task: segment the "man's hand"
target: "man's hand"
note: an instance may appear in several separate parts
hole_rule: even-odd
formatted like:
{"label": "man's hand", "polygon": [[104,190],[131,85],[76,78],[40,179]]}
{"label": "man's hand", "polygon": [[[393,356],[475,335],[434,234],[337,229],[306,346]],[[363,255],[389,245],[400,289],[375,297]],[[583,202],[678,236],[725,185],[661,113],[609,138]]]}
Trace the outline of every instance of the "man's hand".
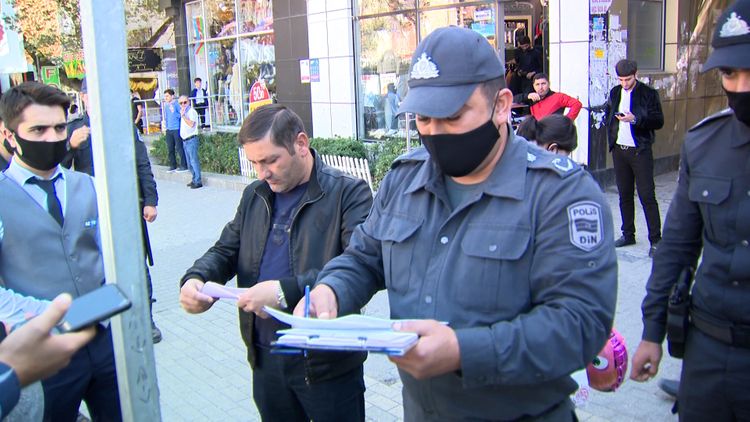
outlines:
{"label": "man's hand", "polygon": [[264,319],[270,317],[267,313],[263,311],[263,307],[267,306],[279,309],[277,293],[281,283],[277,280],[269,280],[258,283],[243,293],[239,298],[237,304],[239,308],[246,312],[252,312]]}
{"label": "man's hand", "polygon": [[70,306],[72,299],[69,294],[61,294],[55,298],[48,308],[44,312],[13,332],[0,343],[0,360],[13,368],[22,386],[26,385],[53,375],[69,364],[72,355],[91,340],[96,335],[96,327],[90,327],[82,331],[59,335],[54,335],[50,333],[53,328],[62,318]]}
{"label": "man's hand", "polygon": [[180,305],[189,313],[200,313],[204,312],[210,308],[216,300],[213,298],[200,292],[204,284],[203,282],[198,279],[193,278],[186,281],[180,291]]}
{"label": "man's hand", "polygon": [[417,344],[402,357],[392,356],[388,358],[400,368],[418,379],[425,379],[460,369],[460,350],[455,332],[449,327],[434,320],[424,320],[422,321],[413,321],[394,324],[394,329],[401,331],[416,332],[420,337]]}
{"label": "man's hand", "polygon": [[528,99],[529,99],[535,102],[541,101],[541,99],[540,95],[535,92],[533,92],[528,94]]}
{"label": "man's hand", "polygon": [[642,339],[632,359],[632,367],[630,377],[633,380],[640,382],[646,381],[656,376],[662,356],[662,348],[661,344],[648,341]]}
{"label": "man's hand", "polygon": [[633,122],[635,119],[635,117],[631,112],[627,111],[622,113],[625,114],[621,116],[615,115],[615,116],[618,120],[622,122],[629,123]]}
{"label": "man's hand", "polygon": [[[324,284],[320,284],[313,289],[310,294],[309,316],[321,319],[332,319],[337,317],[338,307],[336,294],[330,287]],[[294,310],[294,315],[300,317],[304,317],[305,299],[303,298],[297,305]]]}
{"label": "man's hand", "polygon": [[150,223],[154,221],[157,217],[157,208],[154,206],[144,206],[143,211],[143,216],[144,220]]}
{"label": "man's hand", "polygon": [[70,138],[70,146],[75,149],[79,148],[84,141],[90,136],[91,131],[88,126],[82,126],[72,132]]}

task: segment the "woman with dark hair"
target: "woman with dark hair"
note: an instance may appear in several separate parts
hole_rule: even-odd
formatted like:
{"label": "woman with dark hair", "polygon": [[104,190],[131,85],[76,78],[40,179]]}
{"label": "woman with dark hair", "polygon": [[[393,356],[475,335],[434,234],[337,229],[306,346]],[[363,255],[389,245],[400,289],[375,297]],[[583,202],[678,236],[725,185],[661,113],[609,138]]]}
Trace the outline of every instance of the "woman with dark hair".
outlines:
{"label": "woman with dark hair", "polygon": [[542,148],[551,152],[564,155],[570,155],[573,150],[577,148],[577,131],[574,122],[568,118],[562,115],[550,115],[538,121],[532,116],[530,116],[524,120],[517,130],[517,135],[524,137],[530,142],[534,142]]}

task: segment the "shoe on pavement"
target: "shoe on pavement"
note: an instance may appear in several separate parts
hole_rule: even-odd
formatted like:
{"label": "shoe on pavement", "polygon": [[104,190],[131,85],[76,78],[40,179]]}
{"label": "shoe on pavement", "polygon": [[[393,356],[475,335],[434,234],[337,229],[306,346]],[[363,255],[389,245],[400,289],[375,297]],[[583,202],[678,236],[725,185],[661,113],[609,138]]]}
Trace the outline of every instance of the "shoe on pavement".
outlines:
{"label": "shoe on pavement", "polygon": [[162,333],[160,329],[152,322],[152,338],[153,344],[156,344],[163,340],[162,339]]}
{"label": "shoe on pavement", "polygon": [[180,168],[175,171],[178,173],[184,173],[190,171],[186,168]]}
{"label": "shoe on pavement", "polygon": [[203,187],[202,183],[194,184],[194,183],[189,187],[192,189],[202,188]]}
{"label": "shoe on pavement", "polygon": [[187,187],[191,187],[192,189],[193,183],[192,181],[186,184]]}
{"label": "shoe on pavement", "polygon": [[664,379],[660,379],[658,383],[659,386],[662,391],[674,398],[676,398],[679,390],[679,380]]}
{"label": "shoe on pavement", "polygon": [[614,246],[619,248],[620,247],[632,245],[636,243],[635,239],[636,238],[632,237],[621,236],[619,239],[615,240],[614,245]]}
{"label": "shoe on pavement", "polygon": [[178,170],[175,168],[171,168],[166,172],[170,173],[174,173]]}

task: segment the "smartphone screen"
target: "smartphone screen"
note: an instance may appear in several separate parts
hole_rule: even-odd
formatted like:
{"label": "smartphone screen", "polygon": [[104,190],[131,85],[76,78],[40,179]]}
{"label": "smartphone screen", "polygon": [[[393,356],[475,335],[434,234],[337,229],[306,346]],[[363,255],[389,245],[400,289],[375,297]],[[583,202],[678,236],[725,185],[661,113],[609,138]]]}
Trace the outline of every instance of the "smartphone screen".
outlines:
{"label": "smartphone screen", "polygon": [[77,331],[96,324],[128,309],[131,307],[131,302],[117,286],[113,284],[106,284],[100,288],[74,299],[66,314],[62,320],[58,325],[58,329],[63,332]]}

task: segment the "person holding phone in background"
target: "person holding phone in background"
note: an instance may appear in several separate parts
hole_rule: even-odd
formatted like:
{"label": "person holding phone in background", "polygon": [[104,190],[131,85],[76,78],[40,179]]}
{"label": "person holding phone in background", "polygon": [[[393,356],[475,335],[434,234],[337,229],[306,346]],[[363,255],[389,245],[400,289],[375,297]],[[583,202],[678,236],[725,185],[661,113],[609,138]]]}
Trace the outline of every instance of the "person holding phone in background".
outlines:
{"label": "person holding phone in background", "polygon": [[[67,114],[70,98],[57,88],[36,82],[26,82],[11,89],[0,99],[0,112],[5,123],[4,133],[15,153],[8,169],[0,175],[0,204],[13,203],[14,207],[0,207],[0,276],[6,287],[31,301],[51,300],[65,291],[79,297],[103,285],[104,271],[99,239],[96,194],[92,176],[66,169],[59,165],[67,151]],[[74,354],[69,365],[57,374],[43,381],[46,420],[76,421],[81,400],[85,401],[94,421],[117,421],[122,420],[110,328],[99,325],[91,342]]]}
{"label": "person holding phone in background", "polygon": [[658,92],[647,85],[637,80],[637,63],[631,60],[623,59],[616,64],[615,68],[620,84],[611,89],[605,108],[609,149],[612,154],[622,222],[621,228],[622,234],[615,242],[616,248],[636,244],[635,225],[634,184],[643,208],[647,223],[650,246],[648,254],[652,257],[661,238],[661,220],[655,192],[652,145],[655,139],[655,131],[663,127],[664,119]]}

